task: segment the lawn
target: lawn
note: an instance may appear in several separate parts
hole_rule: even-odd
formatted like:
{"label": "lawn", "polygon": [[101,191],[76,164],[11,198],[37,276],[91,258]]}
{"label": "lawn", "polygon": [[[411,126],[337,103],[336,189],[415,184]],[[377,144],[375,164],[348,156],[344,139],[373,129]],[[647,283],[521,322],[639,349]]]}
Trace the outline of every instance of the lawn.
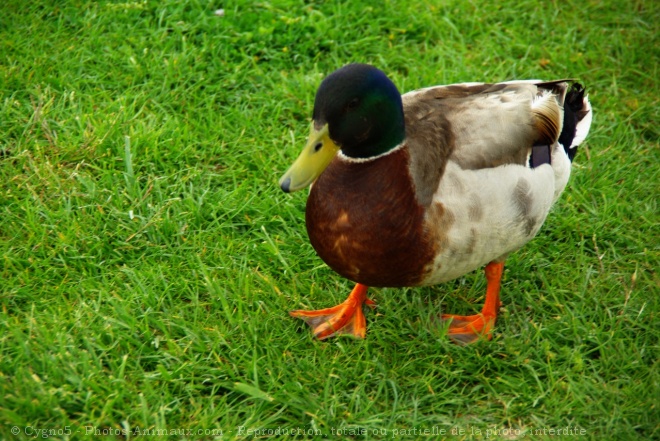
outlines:
{"label": "lawn", "polygon": [[[3,0],[0,17],[0,439],[111,439],[305,439],[342,436],[357,439],[567,439],[660,439],[660,248],[659,41],[660,3],[649,0],[617,1],[378,1],[344,3],[315,1],[41,1]],[[450,82],[577,78],[588,88],[595,113],[591,134],[577,155],[570,184],[536,239],[508,259],[502,289],[503,308],[492,340],[462,348],[451,344],[437,318],[439,312],[474,313],[480,309],[486,288],[480,270],[450,283],[421,289],[371,289],[379,308],[367,314],[368,338],[315,341],[305,324],[288,316],[289,309],[329,307],[343,300],[353,285],[327,268],[308,243],[304,224],[305,192],[285,195],[276,183],[305,142],[316,89],[324,76],[350,61],[368,62],[386,71],[401,91]]]}

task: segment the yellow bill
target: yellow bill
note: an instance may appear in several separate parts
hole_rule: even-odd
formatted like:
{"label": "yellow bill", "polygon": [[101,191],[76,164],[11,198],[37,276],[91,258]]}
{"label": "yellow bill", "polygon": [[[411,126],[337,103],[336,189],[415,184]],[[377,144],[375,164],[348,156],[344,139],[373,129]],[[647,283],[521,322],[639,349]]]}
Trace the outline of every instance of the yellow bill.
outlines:
{"label": "yellow bill", "polygon": [[340,148],[330,139],[329,135],[328,124],[324,125],[320,130],[316,130],[312,122],[309,138],[306,145],[300,155],[289,169],[278,182],[284,192],[293,192],[305,188],[314,182],[322,173],[336,155]]}

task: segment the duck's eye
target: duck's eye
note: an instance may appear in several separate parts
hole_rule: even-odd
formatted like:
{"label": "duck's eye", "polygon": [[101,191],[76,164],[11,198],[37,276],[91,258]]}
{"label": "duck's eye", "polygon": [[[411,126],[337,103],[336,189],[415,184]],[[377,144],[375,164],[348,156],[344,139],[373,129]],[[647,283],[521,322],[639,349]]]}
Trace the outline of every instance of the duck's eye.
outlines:
{"label": "duck's eye", "polygon": [[357,107],[359,103],[359,99],[358,98],[354,98],[348,103],[347,108],[349,110],[355,109]]}
{"label": "duck's eye", "polygon": [[322,143],[320,142],[318,142],[314,147],[314,152],[318,152],[322,147]]}

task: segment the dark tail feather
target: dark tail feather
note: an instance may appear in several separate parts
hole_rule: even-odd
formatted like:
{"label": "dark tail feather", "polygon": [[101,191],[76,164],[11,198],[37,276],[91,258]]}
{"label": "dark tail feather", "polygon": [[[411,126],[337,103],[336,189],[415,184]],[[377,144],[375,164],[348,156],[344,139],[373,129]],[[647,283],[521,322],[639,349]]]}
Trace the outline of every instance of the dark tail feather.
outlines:
{"label": "dark tail feather", "polygon": [[[562,132],[559,137],[558,142],[562,144],[571,162],[576,155],[578,145],[574,142],[579,124],[591,110],[588,101],[585,100],[585,89],[580,83],[573,83],[566,95],[564,105],[564,115]],[[586,130],[590,128],[587,125]]]}

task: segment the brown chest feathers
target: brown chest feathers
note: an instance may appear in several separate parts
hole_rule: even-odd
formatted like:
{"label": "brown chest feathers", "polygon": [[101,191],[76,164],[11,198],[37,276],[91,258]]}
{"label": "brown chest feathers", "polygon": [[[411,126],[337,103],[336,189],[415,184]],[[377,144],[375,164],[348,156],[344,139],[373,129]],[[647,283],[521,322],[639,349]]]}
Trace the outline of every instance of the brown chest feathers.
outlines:
{"label": "brown chest feathers", "polygon": [[335,271],[350,280],[370,286],[387,287],[414,286],[422,280],[425,266],[433,259],[434,247],[424,229],[424,208],[417,201],[408,171],[409,156],[406,149],[401,149],[372,161],[355,163],[336,158],[313,185],[306,207],[306,223],[310,241],[321,258]]}

